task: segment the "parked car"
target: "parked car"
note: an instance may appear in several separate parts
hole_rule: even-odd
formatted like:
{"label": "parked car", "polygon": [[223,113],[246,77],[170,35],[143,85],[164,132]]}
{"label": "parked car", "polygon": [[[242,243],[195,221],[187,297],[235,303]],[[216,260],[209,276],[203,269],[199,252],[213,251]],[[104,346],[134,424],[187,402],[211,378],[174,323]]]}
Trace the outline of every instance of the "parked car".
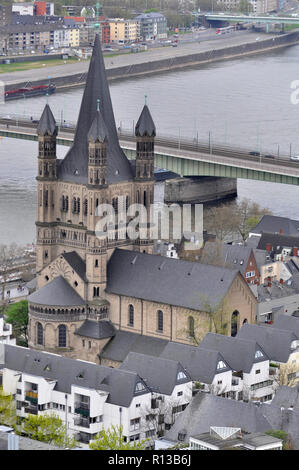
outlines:
{"label": "parked car", "polygon": [[293,161],[299,161],[299,155],[297,156],[292,156],[289,158]]}

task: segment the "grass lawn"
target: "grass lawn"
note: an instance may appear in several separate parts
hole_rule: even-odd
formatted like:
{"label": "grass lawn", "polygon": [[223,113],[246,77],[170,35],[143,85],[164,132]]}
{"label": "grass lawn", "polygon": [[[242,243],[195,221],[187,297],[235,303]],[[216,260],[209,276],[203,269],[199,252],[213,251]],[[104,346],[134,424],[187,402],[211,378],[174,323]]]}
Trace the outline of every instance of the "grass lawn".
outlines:
{"label": "grass lawn", "polygon": [[5,64],[0,64],[0,73],[4,73],[18,71],[22,71],[41,68],[45,67],[49,67],[59,65],[64,65],[65,63],[69,64],[70,63],[74,63],[78,62],[78,58],[70,58],[65,60],[61,59],[51,59],[43,61],[18,62],[17,63]]}

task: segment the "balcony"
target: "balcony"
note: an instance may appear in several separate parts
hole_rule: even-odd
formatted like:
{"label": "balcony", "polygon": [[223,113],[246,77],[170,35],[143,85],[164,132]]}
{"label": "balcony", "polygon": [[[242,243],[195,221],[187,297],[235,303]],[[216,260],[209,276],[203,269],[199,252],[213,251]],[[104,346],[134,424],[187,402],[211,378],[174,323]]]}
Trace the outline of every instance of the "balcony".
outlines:
{"label": "balcony", "polygon": [[90,423],[88,418],[75,417],[74,422],[75,425],[78,426],[86,428],[88,428],[90,427]]}
{"label": "balcony", "polygon": [[24,409],[25,413],[31,414],[34,415],[38,415],[38,408],[36,407],[28,407]]}
{"label": "balcony", "polygon": [[75,413],[89,418],[90,414],[89,404],[83,403],[82,402],[80,403],[75,404]]}
{"label": "balcony", "polygon": [[36,392],[30,391],[26,391],[25,394],[25,400],[28,401],[33,404],[37,404],[38,402],[38,394]]}

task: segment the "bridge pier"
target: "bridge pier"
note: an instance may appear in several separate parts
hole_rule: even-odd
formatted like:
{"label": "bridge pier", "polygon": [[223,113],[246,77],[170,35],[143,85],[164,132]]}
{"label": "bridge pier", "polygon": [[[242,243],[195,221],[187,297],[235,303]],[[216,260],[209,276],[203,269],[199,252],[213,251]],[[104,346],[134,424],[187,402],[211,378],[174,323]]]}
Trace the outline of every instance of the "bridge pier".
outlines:
{"label": "bridge pier", "polygon": [[203,203],[214,202],[229,198],[237,197],[237,179],[233,178],[199,176],[197,177],[191,177],[177,178],[166,181],[165,184],[164,199],[165,203],[177,203],[181,204],[186,203]]}

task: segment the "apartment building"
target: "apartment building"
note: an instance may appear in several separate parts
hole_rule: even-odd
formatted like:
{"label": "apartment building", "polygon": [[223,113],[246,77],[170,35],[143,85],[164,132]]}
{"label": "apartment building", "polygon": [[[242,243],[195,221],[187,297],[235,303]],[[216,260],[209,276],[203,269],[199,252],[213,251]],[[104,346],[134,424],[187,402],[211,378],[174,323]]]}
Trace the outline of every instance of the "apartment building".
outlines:
{"label": "apartment building", "polygon": [[109,19],[110,31],[110,40],[112,43],[116,43],[120,42],[124,43],[133,42],[138,40],[140,35],[140,29],[139,22],[135,20],[125,19],[116,18],[116,19]]}
{"label": "apartment building", "polygon": [[[131,370],[133,365],[131,361],[127,361],[127,367],[123,369],[110,368],[79,360],[70,359],[53,354],[31,350],[23,347],[0,344],[0,358],[3,362],[2,375],[3,391],[16,396],[17,415],[22,419],[30,415],[49,414],[55,412],[67,426],[68,433],[76,438],[85,448],[103,428],[107,429],[113,425],[122,427],[126,443],[148,438],[148,447],[158,435],[163,435],[165,429],[169,429],[178,414],[184,410],[191,399],[191,380],[180,364],[173,361],[161,361],[157,366],[157,374],[163,372],[155,386],[150,378],[151,373],[143,362],[145,368],[142,372],[143,378],[137,373]],[[168,427],[164,423],[163,410],[171,404],[171,420]]]}

